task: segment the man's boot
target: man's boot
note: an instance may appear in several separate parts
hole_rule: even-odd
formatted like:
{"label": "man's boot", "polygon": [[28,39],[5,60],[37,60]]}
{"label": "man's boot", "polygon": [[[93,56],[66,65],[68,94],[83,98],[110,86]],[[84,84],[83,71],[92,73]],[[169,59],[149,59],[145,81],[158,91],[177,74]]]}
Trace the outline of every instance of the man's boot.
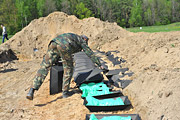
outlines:
{"label": "man's boot", "polygon": [[72,95],[72,93],[71,95],[69,91],[64,91],[62,92],[63,94],[63,98],[66,98]]}
{"label": "man's boot", "polygon": [[27,99],[32,100],[33,100],[34,94],[35,89],[34,88],[30,88],[30,89],[26,97]]}

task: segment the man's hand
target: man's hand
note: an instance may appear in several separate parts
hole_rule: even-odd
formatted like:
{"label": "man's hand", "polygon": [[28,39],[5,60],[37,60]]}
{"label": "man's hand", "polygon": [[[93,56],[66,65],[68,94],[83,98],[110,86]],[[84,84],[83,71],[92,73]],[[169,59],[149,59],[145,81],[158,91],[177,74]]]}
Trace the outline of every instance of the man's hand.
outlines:
{"label": "man's hand", "polygon": [[100,66],[100,69],[104,70],[105,69],[104,66]]}
{"label": "man's hand", "polygon": [[100,68],[103,72],[103,73],[107,73],[109,70],[105,67],[101,65]]}

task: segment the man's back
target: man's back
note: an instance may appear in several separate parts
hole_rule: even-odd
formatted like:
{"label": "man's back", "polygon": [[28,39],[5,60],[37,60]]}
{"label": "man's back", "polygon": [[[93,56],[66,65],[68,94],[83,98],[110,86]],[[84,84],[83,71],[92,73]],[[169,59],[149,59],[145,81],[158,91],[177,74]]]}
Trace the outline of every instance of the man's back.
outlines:
{"label": "man's back", "polygon": [[58,36],[51,41],[53,41],[60,45],[60,46],[62,45],[67,47],[65,48],[69,48],[68,51],[72,54],[79,52],[82,50],[86,53],[87,56],[91,58],[91,60],[99,66],[101,66],[101,64],[98,58],[94,55],[93,51],[89,48],[86,41],[82,39],[82,37],[73,33],[66,33],[62,34]]}
{"label": "man's back", "polygon": [[53,41],[59,44],[67,44],[65,45],[69,44],[68,45],[67,47],[70,47],[72,53],[74,53],[78,52],[82,50],[81,44],[84,44],[85,42],[80,36],[73,33],[66,33],[62,34],[53,39]]}
{"label": "man's back", "polygon": [[7,33],[5,26],[3,26],[3,30],[2,35],[8,34]]}

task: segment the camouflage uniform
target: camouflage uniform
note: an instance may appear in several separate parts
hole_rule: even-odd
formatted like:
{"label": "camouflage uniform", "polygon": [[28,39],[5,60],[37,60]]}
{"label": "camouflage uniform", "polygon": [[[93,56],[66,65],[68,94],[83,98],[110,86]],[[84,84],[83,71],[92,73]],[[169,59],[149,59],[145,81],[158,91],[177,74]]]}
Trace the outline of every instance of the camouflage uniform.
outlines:
{"label": "camouflage uniform", "polygon": [[55,38],[51,41],[49,45],[48,50],[42,61],[41,66],[33,80],[33,88],[37,90],[39,89],[44,80],[48,73],[48,72],[53,64],[55,64],[61,57],[62,61],[64,70],[63,81],[63,88],[62,86],[63,91],[68,91],[73,72],[73,61],[72,54],[73,54],[82,50],[87,54],[87,56],[91,58],[91,60],[99,66],[101,66],[101,64],[98,58],[94,55],[93,51],[89,48],[85,40],[82,39],[81,36],[71,33],[66,33],[61,35],[60,35]]}

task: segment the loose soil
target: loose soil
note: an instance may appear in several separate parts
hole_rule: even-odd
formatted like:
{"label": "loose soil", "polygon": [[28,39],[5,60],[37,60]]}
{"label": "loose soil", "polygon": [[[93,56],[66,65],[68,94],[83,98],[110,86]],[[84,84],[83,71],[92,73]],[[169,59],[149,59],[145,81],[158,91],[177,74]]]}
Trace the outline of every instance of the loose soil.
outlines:
{"label": "loose soil", "polygon": [[[78,19],[74,16],[70,16],[61,12],[55,12],[45,17],[34,20],[26,27],[22,30],[14,35],[10,40],[0,46],[0,118],[3,120],[52,120],[84,120],[86,114],[90,113],[88,109],[83,104],[83,100],[80,93],[74,93],[70,98],[62,99],[62,93],[54,95],[49,95],[49,73],[40,89],[35,93],[34,100],[30,101],[25,98],[33,78],[40,65],[41,60],[47,49],[49,41],[60,34],[70,32],[78,34],[86,34],[89,38],[89,46],[94,50],[98,50],[106,52],[110,51],[115,57],[119,57],[125,60],[125,62],[118,65],[113,65],[104,54],[99,54],[103,60],[107,62],[109,69],[123,68],[128,67],[130,72],[135,73],[131,76],[125,75],[122,79],[127,79],[132,80],[132,83],[124,89],[122,91],[124,95],[128,96],[132,104],[132,106],[123,111],[109,112],[97,112],[101,114],[119,114],[123,113],[134,114],[139,114],[143,120],[180,120],[179,110],[180,111],[180,67],[180,32],[140,33],[131,33],[120,27],[115,23],[104,22],[96,18],[89,18],[81,20]],[[75,84],[72,80],[71,86],[71,90],[76,91]],[[118,52],[112,52],[114,51],[120,51]]]}

